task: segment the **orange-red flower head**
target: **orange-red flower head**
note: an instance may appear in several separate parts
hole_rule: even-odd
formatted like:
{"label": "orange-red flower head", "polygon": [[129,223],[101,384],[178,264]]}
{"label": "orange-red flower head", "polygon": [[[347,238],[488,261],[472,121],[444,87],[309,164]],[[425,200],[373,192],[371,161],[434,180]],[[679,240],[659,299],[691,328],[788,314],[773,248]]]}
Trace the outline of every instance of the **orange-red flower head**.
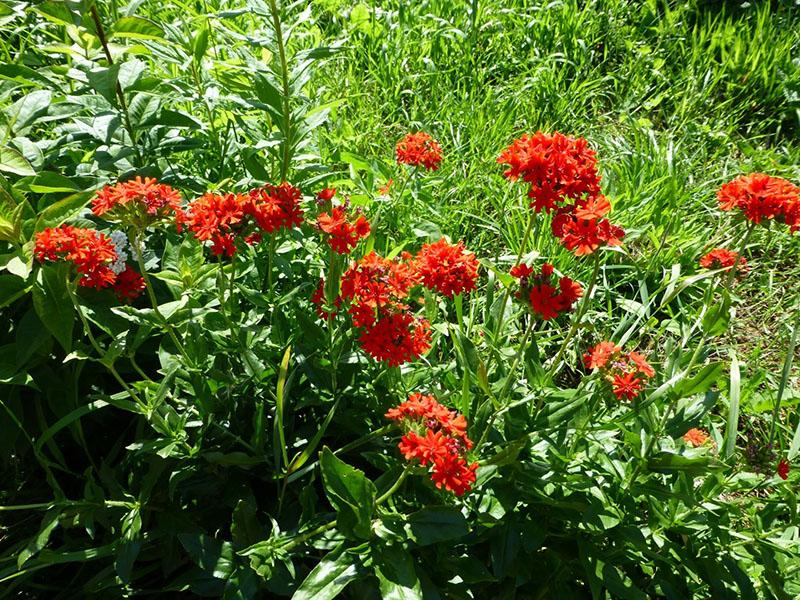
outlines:
{"label": "orange-red flower head", "polygon": [[754,173],[749,175],[741,176],[723,185],[718,192],[717,196],[720,208],[725,211],[740,209],[747,219],[758,224],[764,220],[775,219],[783,222],[789,226],[792,233],[800,229],[800,188],[789,181],[780,177],[775,177],[760,173]]}
{"label": "orange-red flower head", "polygon": [[407,460],[417,460],[421,466],[430,466],[429,475],[437,488],[443,488],[459,496],[470,490],[476,478],[477,462],[468,463],[466,456],[473,444],[466,433],[467,423],[463,416],[443,406],[432,396],[415,393],[406,401],[388,411],[385,416],[401,425],[407,431],[397,446]]}
{"label": "orange-red flower head", "polygon": [[455,295],[474,290],[478,275],[478,262],[474,254],[468,252],[461,241],[456,244],[449,244],[444,238],[432,244],[425,244],[415,258],[414,264],[424,286],[451,298]]}
{"label": "orange-red flower head", "polygon": [[106,219],[119,221],[129,225],[144,227],[160,220],[172,219],[180,226],[185,216],[181,204],[181,196],[179,192],[168,185],[159,183],[155,178],[137,178],[107,186],[97,192],[92,202],[92,210],[95,215],[102,216]]}
{"label": "orange-red flower head", "polygon": [[92,229],[77,228],[69,225],[63,225],[55,228],[48,228],[37,233],[35,237],[34,256],[41,262],[48,261],[52,262],[65,261],[73,264],[79,276],[78,284],[82,286],[102,289],[113,285],[117,277],[110,265],[117,260],[115,245],[109,237]]}
{"label": "orange-red flower head", "polygon": [[582,295],[583,291],[579,283],[567,277],[557,278],[554,274],[554,269],[552,265],[545,263],[537,275],[530,266],[522,264],[517,265],[511,269],[510,274],[519,279],[520,289],[516,296],[528,304],[532,312],[544,320],[549,320],[572,310],[573,306]]}
{"label": "orange-red flower head", "polygon": [[790,469],[790,463],[785,459],[781,459],[778,464],[776,471],[779,477],[784,480],[787,480]]}
{"label": "orange-red flower head", "polygon": [[735,265],[737,274],[744,275],[748,271],[746,258],[738,256],[738,253],[724,248],[716,248],[709,252],[700,259],[699,264],[701,267],[709,269],[729,269]]}
{"label": "orange-red flower head", "polygon": [[339,206],[319,215],[317,219],[317,226],[319,230],[326,234],[326,238],[331,248],[338,254],[348,254],[353,250],[360,240],[367,237],[370,232],[370,225],[367,219],[359,213],[353,219],[347,206]]}
{"label": "orange-red flower head", "polygon": [[684,442],[694,447],[700,447],[706,445],[710,440],[710,438],[707,431],[697,428],[690,428],[683,436]]}
{"label": "orange-red flower head", "polygon": [[430,135],[424,132],[418,132],[416,133],[410,133],[403,137],[396,145],[396,156],[398,164],[406,164],[412,166],[419,166],[432,171],[437,170],[442,159],[442,151],[437,141],[433,139]]}
{"label": "orange-red flower head", "polygon": [[647,380],[655,376],[655,371],[644,356],[634,351],[624,353],[621,347],[609,341],[602,341],[588,351],[582,358],[587,369],[599,369],[605,380],[611,383],[612,390],[617,398],[631,400],[637,397],[646,384]]}
{"label": "orange-red flower head", "polygon": [[600,191],[600,180],[594,151],[589,148],[586,140],[582,138],[572,138],[557,132],[550,134],[538,132],[533,135],[524,135],[513,142],[498,158],[496,162],[507,165],[504,175],[512,180],[521,179],[530,185],[528,194],[531,199],[530,206],[537,212],[553,210],[559,203],[571,200],[577,200],[585,196],[597,196]]}

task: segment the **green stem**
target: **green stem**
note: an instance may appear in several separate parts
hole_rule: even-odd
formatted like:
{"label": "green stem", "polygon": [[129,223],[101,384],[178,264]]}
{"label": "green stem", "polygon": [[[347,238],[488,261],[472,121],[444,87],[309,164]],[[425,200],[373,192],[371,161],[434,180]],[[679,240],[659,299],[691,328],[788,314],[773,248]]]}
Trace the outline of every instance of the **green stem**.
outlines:
{"label": "green stem", "polygon": [[[514,264],[515,267],[521,264],[523,255],[524,256],[536,216],[536,212],[531,212],[529,218],[518,254]],[[493,332],[493,339],[496,339],[500,333],[504,321],[506,305],[509,299],[511,291],[511,287],[506,287],[504,292],[497,324],[496,325]]]}
{"label": "green stem", "polygon": [[772,414],[772,420],[770,428],[769,441],[768,446],[771,447],[774,440],[783,395],[791,373],[794,351],[796,346],[798,334],[798,330],[800,330],[800,309],[796,314],[794,325],[789,346],[787,350],[787,355],[784,364],[774,408]]}
{"label": "green stem", "polygon": [[145,283],[146,290],[155,314],[163,327],[180,353],[186,360],[188,364],[194,365],[194,363],[189,357],[183,345],[175,334],[174,330],[160,310],[153,289],[152,282],[149,276],[144,263],[142,244],[138,236],[134,234],[133,239],[134,246],[133,250],[136,255],[136,260]]}
{"label": "green stem", "polygon": [[587,309],[598,278],[600,265],[600,259],[599,252],[595,252],[593,271],[589,285],[586,291],[570,328],[555,357],[547,374],[546,380],[552,378],[556,373],[569,343],[574,336]]}
{"label": "green stem", "polygon": [[[125,127],[129,135],[133,149],[137,159],[137,164],[140,168],[143,164],[143,160],[132,125],[126,100],[121,86],[117,81],[116,88],[116,95],[118,99],[123,116]],[[114,62],[110,51],[104,29],[95,4],[92,4],[90,11],[98,37],[109,65],[113,66]]]}
{"label": "green stem", "polygon": [[134,401],[140,406],[144,407],[145,405],[138,396],[123,379],[113,365],[105,359],[106,353],[99,344],[91,331],[90,325],[82,310],[69,281],[66,281],[66,288],[71,301],[82,323],[84,331],[89,339],[91,344],[99,356],[100,361]]}
{"label": "green stem", "polygon": [[497,416],[503,408],[502,404],[508,393],[514,380],[515,374],[523,355],[529,337],[533,331],[536,321],[531,315],[529,323],[520,342],[517,349],[515,358],[503,387],[495,402],[495,409],[490,417],[478,442],[475,447],[474,451],[477,455],[479,449],[485,442]]}
{"label": "green stem", "polygon": [[411,469],[411,465],[406,465],[406,466],[398,478],[392,486],[382,495],[376,499],[376,505],[380,505],[387,501],[400,487],[410,473]]}
{"label": "green stem", "polygon": [[289,100],[290,96],[290,85],[288,69],[288,65],[283,37],[280,15],[276,0],[269,0],[273,26],[275,34],[281,68],[282,100],[283,124],[284,132],[283,151],[280,174],[282,181],[286,181],[288,173],[291,156],[291,121],[290,104]]}

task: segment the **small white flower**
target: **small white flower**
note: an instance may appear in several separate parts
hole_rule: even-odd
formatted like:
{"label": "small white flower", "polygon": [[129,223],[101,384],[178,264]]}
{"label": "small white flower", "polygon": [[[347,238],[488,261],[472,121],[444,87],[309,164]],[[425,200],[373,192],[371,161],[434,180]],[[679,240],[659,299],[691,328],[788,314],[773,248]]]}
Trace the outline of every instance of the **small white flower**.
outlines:
{"label": "small white flower", "polygon": [[119,274],[125,270],[126,266],[126,262],[129,256],[128,252],[129,242],[126,234],[122,231],[117,230],[112,232],[109,237],[114,245],[117,254],[117,258],[109,267],[115,274]]}

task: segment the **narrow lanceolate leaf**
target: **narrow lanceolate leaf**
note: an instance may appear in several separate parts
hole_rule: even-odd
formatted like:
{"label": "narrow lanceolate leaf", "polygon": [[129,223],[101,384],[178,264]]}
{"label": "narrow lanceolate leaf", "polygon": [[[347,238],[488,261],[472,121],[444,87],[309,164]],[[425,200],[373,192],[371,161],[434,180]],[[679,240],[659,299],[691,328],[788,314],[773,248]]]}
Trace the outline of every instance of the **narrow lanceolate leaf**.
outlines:
{"label": "narrow lanceolate leaf", "polygon": [[276,443],[278,446],[275,450],[276,463],[279,462],[279,455],[283,461],[283,465],[288,466],[289,462],[285,439],[284,420],[285,392],[286,382],[288,374],[288,365],[291,353],[291,345],[285,351],[280,367],[277,384],[276,397],[276,417],[275,422],[276,434]]}
{"label": "narrow lanceolate leaf", "polygon": [[724,450],[724,457],[727,458],[733,454],[738,433],[739,407],[740,401],[740,372],[738,360],[735,352],[731,349],[731,358],[729,393],[729,408]]}
{"label": "narrow lanceolate leaf", "polygon": [[348,465],[334,455],[328,447],[324,447],[320,455],[320,463],[326,495],[337,512],[337,527],[342,534],[351,539],[368,539],[372,533],[371,522],[375,507],[376,497],[376,489],[374,484],[365,476],[363,472]]}

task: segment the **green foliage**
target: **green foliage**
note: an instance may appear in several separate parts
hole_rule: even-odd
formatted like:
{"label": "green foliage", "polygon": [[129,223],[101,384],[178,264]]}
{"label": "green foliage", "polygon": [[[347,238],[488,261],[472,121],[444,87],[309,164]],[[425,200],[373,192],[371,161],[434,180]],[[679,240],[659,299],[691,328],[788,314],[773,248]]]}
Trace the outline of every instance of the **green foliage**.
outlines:
{"label": "green foliage", "polygon": [[[0,597],[117,598],[151,594],[239,598],[791,598],[800,596],[800,536],[795,467],[786,483],[774,474],[778,458],[800,454],[796,373],[798,240],[778,224],[751,232],[715,211],[714,191],[740,172],[763,171],[798,180],[800,113],[800,11],[789,3],[625,2],[346,2],[110,3],[48,1],[0,3],[0,397]],[[77,285],[68,264],[43,264],[33,256],[35,233],[65,223],[112,233],[113,226],[87,209],[96,189],[137,176],[153,177],[180,190],[187,201],[207,192],[238,192],[286,180],[301,188],[310,222],[317,213],[314,193],[332,186],[369,217],[373,231],[356,252],[395,257],[445,236],[463,240],[482,262],[478,289],[450,299],[427,293],[417,304],[433,325],[432,348],[422,360],[390,368],[365,356],[345,315],[320,319],[309,299],[323,275],[326,307],[332,308],[347,261],[333,256],[309,222],[220,259],[184,230],[153,228],[140,235],[149,294],[130,304]],[[604,190],[627,233],[624,247],[602,251],[599,276],[585,313],[537,324],[506,295],[516,282],[507,273],[518,253],[587,283],[593,262],[567,252],[538,220],[528,247],[522,243],[530,213],[520,188],[502,178],[495,157],[519,133],[538,129],[586,136],[600,158]],[[419,390],[466,416],[479,478],[462,498],[435,487],[419,467],[406,467],[384,413]],[[658,374],[634,402],[619,402],[580,359],[588,347],[605,338],[647,354]],[[392,161],[396,139],[421,129],[441,141],[445,158],[436,173],[406,172]],[[715,246],[744,247],[751,269],[747,278],[725,286],[725,273],[698,270],[697,257]],[[711,441],[697,448],[681,439],[690,428],[708,429]]]}

